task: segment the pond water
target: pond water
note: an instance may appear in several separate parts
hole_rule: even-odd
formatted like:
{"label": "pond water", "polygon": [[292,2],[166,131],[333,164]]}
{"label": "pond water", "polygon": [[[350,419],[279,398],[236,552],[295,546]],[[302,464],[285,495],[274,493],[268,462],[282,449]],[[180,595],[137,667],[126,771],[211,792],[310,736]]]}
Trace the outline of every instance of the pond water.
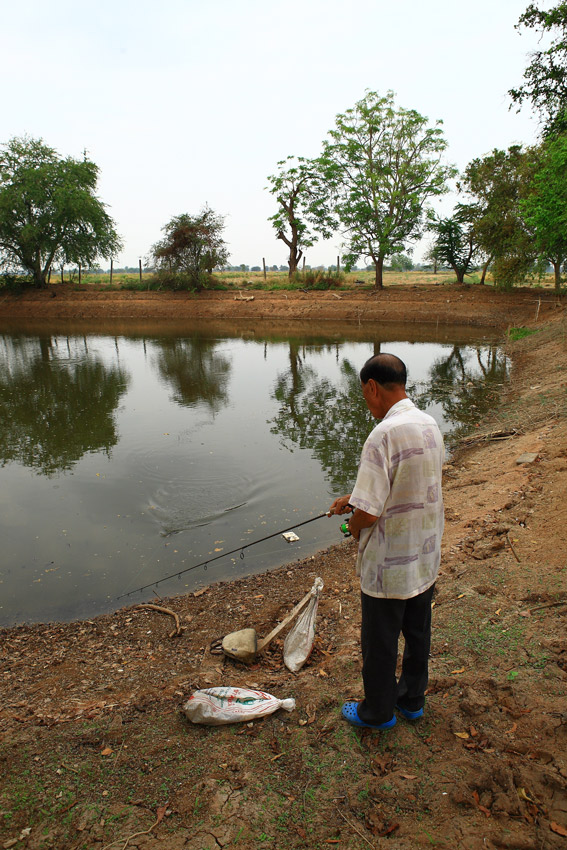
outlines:
{"label": "pond water", "polygon": [[[369,356],[381,349],[395,353],[409,365],[409,396],[435,416],[449,441],[478,422],[506,379],[507,360],[493,337],[457,328],[425,331],[411,327],[360,327],[347,331],[329,326],[324,331],[266,332],[257,327],[158,324],[133,325],[2,326],[0,349],[0,532],[2,544],[0,567],[0,625],[91,617],[145,599],[178,594],[214,582],[266,570],[306,556],[341,539],[338,518],[322,518],[296,530],[301,540],[290,544],[280,536],[228,556],[221,555],[325,512],[334,497],[351,489],[362,444],[373,424],[360,393],[358,370]],[[123,595],[171,575],[175,577],[128,596]]]}

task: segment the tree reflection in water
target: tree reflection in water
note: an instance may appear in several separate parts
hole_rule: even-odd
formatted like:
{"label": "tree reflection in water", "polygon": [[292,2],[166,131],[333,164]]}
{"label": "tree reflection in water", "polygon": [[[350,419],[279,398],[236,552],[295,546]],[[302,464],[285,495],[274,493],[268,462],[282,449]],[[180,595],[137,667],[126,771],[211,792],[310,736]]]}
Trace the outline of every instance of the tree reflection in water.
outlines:
{"label": "tree reflection in water", "polygon": [[215,350],[218,346],[218,341],[197,337],[192,338],[170,338],[152,340],[158,349],[157,360],[157,367],[160,374],[173,388],[173,400],[178,404],[184,406],[193,406],[203,401],[210,409],[212,413],[216,413],[228,403],[228,386],[231,368],[231,363],[227,358]]}
{"label": "tree reflection in water", "polygon": [[[333,492],[348,492],[354,479],[363,442],[375,423],[366,407],[360,388],[359,370],[346,357],[340,364],[340,381],[338,385],[325,378],[320,378],[314,369],[301,358],[297,349],[290,345],[290,367],[278,376],[272,397],[280,403],[279,413],[270,421],[271,432],[281,436],[283,445],[292,450],[297,447],[311,450],[322,466]],[[507,364],[505,356],[497,345],[453,345],[447,356],[437,360],[431,367],[427,381],[408,383],[408,394],[421,410],[441,406],[445,422],[445,437],[449,445],[470,430],[495,403],[507,378]],[[378,344],[374,353],[380,353]]]}
{"label": "tree reflection in water", "polygon": [[104,451],[108,455],[118,439],[114,416],[120,398],[127,388],[129,378],[119,366],[108,366],[88,352],[87,342],[78,338],[60,339],[49,337],[4,337],[0,357],[0,462],[3,466],[14,460],[40,474],[49,476],[72,468],[86,452]]}
{"label": "tree reflection in water", "polygon": [[455,443],[473,428],[481,425],[482,418],[498,403],[507,377],[507,359],[500,347],[494,344],[485,345],[453,346],[447,357],[440,358],[434,362],[429,371],[428,382],[411,386],[410,391],[416,404],[423,409],[436,404],[441,406],[444,417],[451,426],[446,435],[446,441],[449,446]]}

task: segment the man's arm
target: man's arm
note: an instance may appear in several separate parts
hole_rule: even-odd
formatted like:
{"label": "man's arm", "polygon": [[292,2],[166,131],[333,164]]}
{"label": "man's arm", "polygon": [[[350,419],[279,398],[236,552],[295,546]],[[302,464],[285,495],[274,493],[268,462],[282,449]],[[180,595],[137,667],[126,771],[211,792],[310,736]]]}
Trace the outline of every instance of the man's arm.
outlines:
{"label": "man's arm", "polygon": [[362,509],[356,509],[348,522],[348,527],[353,537],[357,540],[359,540],[361,530],[370,527],[377,521],[378,517],[361,510]]}

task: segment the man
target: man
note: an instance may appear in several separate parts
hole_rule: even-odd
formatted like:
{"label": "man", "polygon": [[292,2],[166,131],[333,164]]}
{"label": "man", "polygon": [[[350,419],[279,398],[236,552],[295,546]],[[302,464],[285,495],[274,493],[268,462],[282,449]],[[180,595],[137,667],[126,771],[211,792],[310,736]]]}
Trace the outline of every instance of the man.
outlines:
{"label": "man", "polygon": [[[432,597],[440,561],[440,547],[444,522],[441,483],[444,449],[442,436],[434,419],[416,408],[405,392],[407,374],[405,364],[395,355],[381,353],[367,361],[360,372],[363,396],[372,415],[380,421],[369,435],[363,448],[353,493],[336,499],[329,510],[333,514],[345,514],[355,508],[348,522],[349,530],[358,542],[357,572],[360,576],[362,615],[361,640],[363,667],[364,698],[361,702],[349,701],[342,706],[343,717],[355,726],[388,729],[396,724],[395,707],[409,721],[423,716],[428,675]],[[401,676],[396,680],[397,651],[400,631],[405,639]]]}

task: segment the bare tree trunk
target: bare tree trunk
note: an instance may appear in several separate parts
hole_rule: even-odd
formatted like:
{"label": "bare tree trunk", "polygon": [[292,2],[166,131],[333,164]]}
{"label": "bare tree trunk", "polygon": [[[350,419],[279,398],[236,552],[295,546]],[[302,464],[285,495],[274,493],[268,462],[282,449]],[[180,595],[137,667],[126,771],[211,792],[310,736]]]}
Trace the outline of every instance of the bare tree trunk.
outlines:
{"label": "bare tree trunk", "polygon": [[488,268],[489,265],[493,257],[489,257],[485,263],[483,267],[481,278],[480,280],[480,284],[484,285]]}
{"label": "bare tree trunk", "polygon": [[383,271],[384,257],[380,255],[376,261],[375,259],[375,289],[379,290],[383,289]]}
{"label": "bare tree trunk", "polygon": [[558,261],[553,264],[554,268],[555,291],[559,292],[561,288],[561,263],[562,262]]}

